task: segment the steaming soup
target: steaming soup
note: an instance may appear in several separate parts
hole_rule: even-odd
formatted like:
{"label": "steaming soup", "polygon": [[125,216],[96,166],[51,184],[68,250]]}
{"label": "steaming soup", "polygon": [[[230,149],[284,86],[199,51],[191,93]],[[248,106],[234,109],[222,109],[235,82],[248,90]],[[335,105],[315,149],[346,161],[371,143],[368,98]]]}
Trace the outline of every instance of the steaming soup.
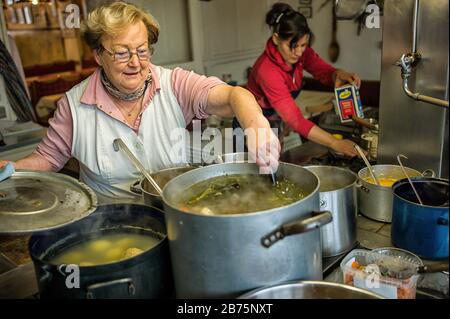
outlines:
{"label": "steaming soup", "polygon": [[182,195],[178,203],[178,208],[183,211],[199,213],[207,215],[221,214],[237,214],[255,212],[284,206],[300,200],[306,196],[306,192],[297,184],[283,177],[278,177],[276,185],[273,185],[270,177],[266,175],[248,174],[241,175],[228,175],[211,178],[195,184],[187,189]]}
{"label": "steaming soup", "polygon": [[110,234],[88,240],[75,245],[65,250],[50,261],[52,264],[76,264],[82,266],[90,266],[115,262],[135,256],[155,246],[161,241],[156,235],[146,235],[134,233],[129,233],[123,232]]}

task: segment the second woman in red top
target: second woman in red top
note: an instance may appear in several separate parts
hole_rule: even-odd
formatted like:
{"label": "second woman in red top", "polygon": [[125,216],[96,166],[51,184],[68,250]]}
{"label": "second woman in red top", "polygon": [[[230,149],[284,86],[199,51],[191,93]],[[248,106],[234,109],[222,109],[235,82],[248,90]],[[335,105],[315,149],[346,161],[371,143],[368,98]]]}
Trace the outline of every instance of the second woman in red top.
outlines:
{"label": "second woman in red top", "polygon": [[335,151],[350,156],[357,155],[352,141],[338,139],[320,128],[310,121],[304,118],[300,109],[296,104],[295,99],[298,95],[302,86],[303,70],[309,73],[323,84],[329,86],[340,86],[346,83],[352,83],[359,88],[361,81],[357,75],[335,68],[327,63],[308,45],[312,34],[307,24],[306,18],[287,4],[276,2],[266,16],[266,23],[272,28],[272,35],[267,42],[265,50],[255,63],[250,74],[246,88],[253,93],[262,109],[265,116],[281,131],[283,130],[282,122],[307,139],[331,148]]}

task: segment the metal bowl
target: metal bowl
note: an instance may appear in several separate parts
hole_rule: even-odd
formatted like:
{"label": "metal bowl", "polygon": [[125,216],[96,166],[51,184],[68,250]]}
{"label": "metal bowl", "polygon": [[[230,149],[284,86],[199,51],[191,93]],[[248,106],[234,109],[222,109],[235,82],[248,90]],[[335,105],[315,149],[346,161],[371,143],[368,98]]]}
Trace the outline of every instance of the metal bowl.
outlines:
{"label": "metal bowl", "polygon": [[384,299],[383,297],[369,291],[342,284],[320,281],[302,281],[298,282],[292,282],[257,289],[240,296],[238,299]]}
{"label": "metal bowl", "polygon": [[390,256],[401,259],[418,266],[423,266],[424,264],[421,258],[409,251],[398,248],[392,247],[380,247],[382,248],[377,248],[372,250],[372,252],[376,252],[376,253],[385,255]]}

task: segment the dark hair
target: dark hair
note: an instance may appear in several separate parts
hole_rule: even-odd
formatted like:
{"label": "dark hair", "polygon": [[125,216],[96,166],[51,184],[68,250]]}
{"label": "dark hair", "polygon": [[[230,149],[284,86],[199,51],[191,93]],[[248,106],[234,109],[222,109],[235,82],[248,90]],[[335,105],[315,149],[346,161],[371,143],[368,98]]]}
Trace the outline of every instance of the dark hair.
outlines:
{"label": "dark hair", "polygon": [[300,38],[301,39],[304,35],[308,35],[312,36],[312,33],[307,23],[306,18],[302,14],[294,10],[289,4],[278,2],[280,3],[275,3],[266,15],[265,21],[270,27],[273,33],[277,33],[283,41],[292,38],[290,42],[290,47],[293,48]]}

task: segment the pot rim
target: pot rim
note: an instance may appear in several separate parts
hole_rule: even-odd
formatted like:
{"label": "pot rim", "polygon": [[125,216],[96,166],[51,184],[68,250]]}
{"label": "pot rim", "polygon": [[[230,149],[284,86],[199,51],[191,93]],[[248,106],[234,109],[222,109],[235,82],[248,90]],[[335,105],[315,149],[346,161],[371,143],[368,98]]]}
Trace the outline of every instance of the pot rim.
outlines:
{"label": "pot rim", "polygon": [[310,165],[306,166],[302,166],[307,169],[310,168],[330,168],[342,171],[346,173],[350,173],[354,178],[354,182],[340,188],[328,191],[320,191],[320,179],[312,170],[311,172],[315,174],[319,181],[319,191],[321,194],[325,194],[332,193],[338,191],[345,190],[349,188],[351,188],[355,186],[358,180],[358,178],[357,174],[350,170],[350,169],[342,167],[327,165]]}
{"label": "pot rim", "polygon": [[[164,173],[164,172],[177,170],[178,169],[189,168],[191,169],[186,171],[188,171],[192,170],[203,167],[201,166],[192,165],[188,164],[190,165],[181,166],[177,166],[165,168],[151,173],[151,174],[153,178],[153,174]],[[143,194],[146,194],[160,199],[161,197],[159,194],[155,193],[148,192],[144,187],[143,183],[146,181],[146,177],[142,177],[139,181],[139,186],[141,189]]]}
{"label": "pot rim", "polygon": [[[144,230],[148,230],[163,236],[159,239],[157,244],[149,249],[135,256],[118,260],[114,262],[100,264],[87,266],[83,266],[76,264],[81,271],[89,273],[101,270],[115,271],[144,262],[150,255],[156,253],[156,251],[161,249],[161,246],[168,244],[168,239],[167,228],[165,233],[156,232],[156,231],[150,228],[136,227]],[[59,267],[64,264],[54,264],[44,258],[51,252],[58,247],[54,244],[49,246],[42,252],[40,256],[36,254],[32,246],[37,244],[46,237],[46,232],[33,234],[30,238],[27,245],[29,254],[33,262],[44,264],[52,270],[59,270]],[[134,204],[113,204],[109,205],[102,205],[96,208],[101,209],[104,207],[119,205],[129,206],[138,208],[141,207],[151,210],[155,210],[163,216],[160,217],[164,219],[164,212],[157,208],[144,205]],[[91,217],[95,217],[96,212],[100,214],[106,214],[110,213],[101,210],[99,210],[77,222],[81,222]],[[118,224],[117,227],[109,228],[102,228],[88,234],[91,235],[104,230],[110,229],[114,229],[123,227],[123,224]],[[67,236],[59,238],[57,242],[59,242],[69,237],[71,234],[67,235]],[[51,230],[48,232],[56,231],[60,231],[64,229],[64,227],[59,228],[61,229]],[[70,228],[70,225],[65,226]]]}
{"label": "pot rim", "polygon": [[[379,185],[372,183],[367,182],[363,177],[361,177],[362,173],[368,171],[368,167],[364,167],[359,170],[357,175],[359,180],[365,185],[363,186],[371,187],[376,189],[385,190],[389,190],[389,192],[392,188],[392,186],[385,186]],[[390,168],[394,167],[400,169],[401,171],[401,167],[400,165],[388,164],[375,164],[377,165],[372,165],[372,168],[383,168]],[[405,169],[416,172],[416,173],[421,176],[416,176],[418,177],[422,176],[422,173],[415,169],[408,167],[404,166]]]}
{"label": "pot rim", "polygon": [[273,288],[280,287],[300,287],[305,286],[307,287],[317,285],[315,286],[330,287],[336,287],[343,288],[351,291],[360,293],[364,295],[373,297],[375,299],[385,299],[384,297],[373,292],[356,287],[345,285],[341,283],[329,282],[325,281],[303,280],[300,281],[296,280],[294,281],[282,282],[282,283],[266,286],[254,289],[241,295],[236,299],[246,299],[251,296],[256,294]]}
{"label": "pot rim", "polygon": [[[441,210],[443,209],[448,211],[449,210],[449,206],[439,206],[423,205],[419,203],[413,202],[406,199],[397,194],[396,195],[395,189],[405,184],[409,184],[408,178],[404,178],[397,181],[392,185],[392,192],[395,197],[397,197],[404,202],[413,205],[417,207],[430,208],[432,208],[436,210]],[[449,185],[449,180],[440,178],[430,177],[416,176],[418,177],[412,177],[410,178],[412,182],[418,182],[433,181],[438,182]]]}
{"label": "pot rim", "polygon": [[[161,247],[166,241],[168,246],[168,238],[166,234],[156,245],[149,249],[135,256],[119,260],[112,262],[93,265],[88,265],[82,266],[78,264],[75,264],[79,269],[85,273],[96,273],[99,271],[106,270],[110,272],[124,269],[141,263],[146,261],[151,255],[158,253],[157,250],[161,249]],[[44,257],[40,257],[33,253],[31,253],[31,249],[29,247],[29,252],[30,256],[34,262],[38,262],[47,266],[49,270],[59,270],[59,266],[60,267],[67,264],[56,264],[44,259],[46,254],[44,254]]]}
{"label": "pot rim", "polygon": [[[278,211],[287,209],[307,200],[311,198],[317,193],[319,192],[320,183],[319,179],[316,174],[299,165],[294,164],[280,161],[279,163],[280,165],[293,166],[298,167],[307,171],[315,177],[317,181],[317,184],[313,191],[312,191],[306,196],[300,200],[287,205],[282,206],[266,210],[236,214],[220,214],[208,215],[192,212],[188,212],[180,210],[167,200],[166,195],[166,189],[169,183],[175,183],[182,175],[178,176],[174,178],[167,183],[163,189],[162,196],[163,204],[169,207],[173,210],[181,213],[207,218],[247,218],[252,216],[269,215],[267,214],[277,213]],[[247,163],[242,162],[238,163],[225,163],[215,164],[204,167],[198,169],[210,169],[216,167],[227,165],[258,165],[255,163]],[[221,174],[210,177],[210,178],[215,177],[222,176],[225,174]],[[189,174],[195,170],[184,173],[183,175]],[[163,211],[167,214],[166,210]]]}

